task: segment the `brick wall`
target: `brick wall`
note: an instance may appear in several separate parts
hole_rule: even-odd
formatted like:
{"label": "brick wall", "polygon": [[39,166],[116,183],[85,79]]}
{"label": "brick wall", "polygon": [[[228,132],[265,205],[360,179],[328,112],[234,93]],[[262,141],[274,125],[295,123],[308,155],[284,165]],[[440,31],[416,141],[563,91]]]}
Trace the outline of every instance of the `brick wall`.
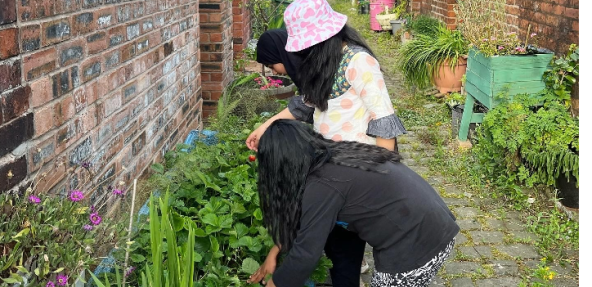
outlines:
{"label": "brick wall", "polygon": [[[72,188],[77,180],[76,175],[67,176],[64,169],[56,169],[54,163],[61,158],[68,167],[89,161],[95,174],[95,182],[121,173],[123,180],[129,180],[143,173],[147,166],[182,139],[188,130],[201,125],[201,108],[198,0],[134,0],[130,1],[112,0],[4,0],[0,12],[0,90],[1,96],[0,139],[0,192],[5,191],[37,173],[55,174],[44,185],[57,191]],[[95,192],[91,198],[96,199],[100,194]],[[13,178],[6,178],[10,169]]]}
{"label": "brick wall", "polygon": [[232,2],[225,0],[204,0],[199,2],[200,14],[199,16],[201,29],[201,41],[200,45],[201,53],[201,68],[203,103],[203,114],[205,118],[215,111],[218,101],[225,87],[227,87],[233,79],[233,25]]}
{"label": "brick wall", "polygon": [[[512,30],[519,33],[521,38],[525,38],[527,33],[529,24],[531,25],[531,32],[537,33],[539,37],[539,45],[552,50],[559,54],[564,54],[568,50],[570,43],[579,43],[579,0],[507,0],[506,5],[507,23]],[[453,8],[457,0],[413,0],[411,4],[411,10],[415,12],[432,16],[440,19],[447,23],[449,28],[454,28],[456,19]]]}
{"label": "brick wall", "polygon": [[251,38],[251,24],[250,9],[248,9],[248,5],[247,0],[233,0],[233,27],[234,59],[242,58],[242,50],[246,48],[248,42]]}

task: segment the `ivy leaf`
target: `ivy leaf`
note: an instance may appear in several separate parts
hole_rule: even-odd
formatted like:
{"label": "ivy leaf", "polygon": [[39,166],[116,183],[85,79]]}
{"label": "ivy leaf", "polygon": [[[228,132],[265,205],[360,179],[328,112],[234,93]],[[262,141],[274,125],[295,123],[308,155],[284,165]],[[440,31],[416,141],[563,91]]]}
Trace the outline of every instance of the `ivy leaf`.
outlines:
{"label": "ivy leaf", "polygon": [[259,268],[260,266],[258,262],[251,258],[247,258],[243,260],[242,265],[241,271],[247,274],[252,274],[256,272]]}

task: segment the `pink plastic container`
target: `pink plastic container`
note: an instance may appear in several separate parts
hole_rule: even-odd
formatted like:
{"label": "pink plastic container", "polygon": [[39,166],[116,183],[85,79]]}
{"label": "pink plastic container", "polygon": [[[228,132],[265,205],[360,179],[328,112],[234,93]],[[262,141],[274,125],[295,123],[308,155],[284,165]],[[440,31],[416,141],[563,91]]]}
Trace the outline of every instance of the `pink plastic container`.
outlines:
{"label": "pink plastic container", "polygon": [[376,15],[377,15],[383,12],[385,6],[389,7],[389,10],[393,8],[395,5],[395,0],[370,0],[370,28],[375,31],[382,31],[382,27],[381,26],[376,19]]}

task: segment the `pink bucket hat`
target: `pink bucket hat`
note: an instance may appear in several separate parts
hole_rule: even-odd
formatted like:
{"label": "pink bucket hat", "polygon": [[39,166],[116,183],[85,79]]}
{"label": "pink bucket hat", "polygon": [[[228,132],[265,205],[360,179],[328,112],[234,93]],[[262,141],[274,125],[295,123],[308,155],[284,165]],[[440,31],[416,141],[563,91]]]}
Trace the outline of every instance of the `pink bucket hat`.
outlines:
{"label": "pink bucket hat", "polygon": [[324,0],[296,0],[286,8],[284,15],[284,20],[288,33],[287,43],[285,49],[289,52],[294,52],[303,50],[326,40],[338,33],[345,25],[347,20],[347,16],[336,12],[332,9],[328,2]]}

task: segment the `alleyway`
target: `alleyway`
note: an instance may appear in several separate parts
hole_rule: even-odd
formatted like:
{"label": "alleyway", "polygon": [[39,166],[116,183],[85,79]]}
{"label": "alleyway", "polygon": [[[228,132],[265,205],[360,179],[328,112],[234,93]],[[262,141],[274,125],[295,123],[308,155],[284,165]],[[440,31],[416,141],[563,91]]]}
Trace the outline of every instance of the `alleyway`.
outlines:
{"label": "alleyway", "polygon": [[[444,103],[430,96],[410,92],[404,87],[401,77],[394,67],[394,58],[397,44],[389,32],[376,33],[370,30],[365,15],[359,15],[344,2],[331,3],[337,11],[348,15],[350,24],[360,32],[377,55],[385,75],[385,81],[393,98],[393,102],[409,133],[399,139],[399,150],[404,158],[404,163],[428,180],[444,199],[457,218],[461,231],[456,238],[456,249],[430,286],[466,287],[471,286],[532,286],[528,282],[537,282],[534,273],[541,263],[548,260],[538,253],[536,245],[537,235],[529,230],[526,224],[527,214],[507,207],[501,199],[494,199],[484,191],[479,191],[469,188],[467,175],[458,173],[462,168],[453,168],[454,164],[463,164],[462,160],[456,163],[455,158],[465,156],[466,151],[457,150],[456,142],[451,135],[450,113]],[[540,268],[544,272],[555,272],[551,279],[552,286],[578,286],[578,273],[577,266],[578,250],[562,250],[557,252],[561,254],[562,264],[557,260]],[[367,245],[366,259],[371,269],[361,277],[365,286],[369,286],[373,267],[372,249]]]}

